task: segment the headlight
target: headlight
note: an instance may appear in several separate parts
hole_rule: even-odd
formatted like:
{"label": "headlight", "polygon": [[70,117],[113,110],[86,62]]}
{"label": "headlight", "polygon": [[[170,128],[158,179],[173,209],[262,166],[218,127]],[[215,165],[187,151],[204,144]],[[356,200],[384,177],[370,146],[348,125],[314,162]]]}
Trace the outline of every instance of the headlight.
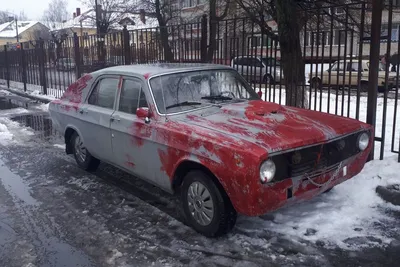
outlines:
{"label": "headlight", "polygon": [[276,172],[276,167],[275,163],[271,160],[266,160],[268,161],[263,162],[260,168],[260,179],[262,183],[266,183],[271,181],[274,177]]}
{"label": "headlight", "polygon": [[358,148],[362,151],[363,151],[368,147],[369,141],[369,135],[365,132],[361,134],[358,138]]}

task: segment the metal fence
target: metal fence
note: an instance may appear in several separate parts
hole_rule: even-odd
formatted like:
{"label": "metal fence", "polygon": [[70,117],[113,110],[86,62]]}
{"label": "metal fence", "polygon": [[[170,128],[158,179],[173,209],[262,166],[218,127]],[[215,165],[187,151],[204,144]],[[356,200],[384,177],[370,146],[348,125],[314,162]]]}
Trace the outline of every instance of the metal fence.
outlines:
{"label": "metal fence", "polygon": [[[6,45],[0,53],[0,79],[6,80],[8,86],[19,86],[25,90],[35,89],[44,94],[49,94],[59,97],[70,84],[83,74],[109,66],[161,62],[209,62],[232,66],[251,83],[255,90],[261,94],[264,100],[286,105],[286,82],[291,79],[282,70],[282,65],[289,62],[281,62],[281,46],[274,36],[262,30],[254,18],[248,17],[227,19],[219,21],[209,21],[205,15],[196,23],[173,25],[129,31],[125,28],[121,31],[98,35],[63,37],[54,40],[25,43],[16,49]],[[361,1],[353,4],[325,4],[299,11],[301,27],[300,41],[305,67],[304,83],[296,89],[306,93],[308,105],[303,107],[314,110],[357,119],[376,125],[376,141],[381,143],[377,152],[382,160],[386,149],[399,154],[400,147],[399,140],[400,132],[398,111],[399,83],[400,18],[396,14],[400,12],[400,8],[393,6],[392,0],[384,9],[382,1],[372,1],[375,7]],[[276,25],[273,21],[268,21],[273,29]],[[382,59],[385,54],[390,55]]]}

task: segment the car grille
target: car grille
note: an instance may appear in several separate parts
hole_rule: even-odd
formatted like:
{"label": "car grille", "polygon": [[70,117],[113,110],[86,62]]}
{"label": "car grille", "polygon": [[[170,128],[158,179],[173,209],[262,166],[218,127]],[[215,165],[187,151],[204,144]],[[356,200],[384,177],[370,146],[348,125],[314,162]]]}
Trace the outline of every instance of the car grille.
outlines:
{"label": "car grille", "polygon": [[280,171],[275,180],[282,180],[291,177],[299,177],[307,174],[310,178],[322,175],[336,169],[341,161],[345,160],[355,155],[360,152],[357,146],[357,140],[360,133],[356,133],[334,141],[320,145],[309,147],[294,151],[289,152],[281,155],[274,160],[277,165],[277,170],[283,170],[285,171]]}

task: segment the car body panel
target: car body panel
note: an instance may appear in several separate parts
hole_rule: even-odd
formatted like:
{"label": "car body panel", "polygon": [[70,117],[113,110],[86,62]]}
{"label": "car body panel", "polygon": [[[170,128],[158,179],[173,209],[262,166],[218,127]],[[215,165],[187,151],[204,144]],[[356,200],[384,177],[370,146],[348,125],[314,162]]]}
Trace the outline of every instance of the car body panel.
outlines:
{"label": "car body panel", "polygon": [[[122,66],[101,70],[85,76],[69,87],[62,98],[51,102],[49,110],[54,123],[62,133],[69,127],[77,128],[83,136],[89,150],[93,149],[99,158],[146,180],[169,192],[173,193],[177,167],[188,160],[202,165],[215,175],[230,199],[237,212],[251,216],[256,216],[289,204],[311,198],[329,188],[352,177],[361,171],[371,148],[373,138],[365,151],[343,161],[339,167],[333,171],[325,173],[312,179],[321,183],[328,182],[322,187],[315,186],[305,177],[289,177],[283,181],[261,184],[259,177],[259,169],[261,164],[270,157],[285,152],[319,144],[324,144],[353,133],[368,131],[373,135],[373,130],[371,126],[355,120],[313,111],[284,106],[259,100],[242,101],[183,112],[173,115],[159,115],[147,81],[156,75],[214,68],[227,70],[232,68],[213,65],[197,65],[193,67],[175,68],[171,65],[165,69],[163,65],[149,66]],[[113,110],[111,114],[93,115],[89,112],[90,119],[86,119],[79,111],[87,109],[86,97],[98,78],[104,75],[119,75],[120,80],[133,78],[141,80],[149,109],[149,121],[135,115]],[[108,139],[106,129],[101,134],[99,128],[87,127],[88,123],[98,123],[104,128],[109,127]],[[118,97],[121,90],[121,82],[115,92]],[[289,188],[294,196],[288,197]],[[98,138],[93,135],[103,135]],[[119,104],[116,99],[115,107]],[[84,131],[85,126],[90,130]]]}
{"label": "car body panel", "polygon": [[[231,67],[238,71],[247,81],[252,82],[259,82],[257,81],[265,82],[264,77],[268,75],[276,82],[280,82],[283,78],[283,73],[281,73],[281,69],[279,65],[275,66],[276,65],[267,65],[260,57],[244,56],[236,57],[231,61]],[[268,58],[268,60],[276,60],[273,58]],[[246,60],[248,62],[239,62],[242,60]]]}

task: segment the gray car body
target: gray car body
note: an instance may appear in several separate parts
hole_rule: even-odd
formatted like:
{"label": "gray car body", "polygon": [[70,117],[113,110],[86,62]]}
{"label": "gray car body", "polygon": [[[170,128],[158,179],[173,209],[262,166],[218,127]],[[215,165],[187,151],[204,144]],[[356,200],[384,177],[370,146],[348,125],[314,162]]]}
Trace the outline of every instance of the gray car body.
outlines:
{"label": "gray car body", "polygon": [[[149,74],[151,78],[166,74],[200,70],[219,69],[233,69],[229,67],[207,64],[166,64],[158,65],[118,66],[104,69],[88,74],[92,78],[83,84],[81,103],[71,103],[67,100],[57,100],[50,103],[49,111],[54,126],[60,133],[65,134],[68,129],[73,129],[78,133],[89,152],[95,157],[102,161],[115,166],[158,186],[168,192],[173,193],[173,186],[169,176],[165,172],[161,171],[162,167],[158,155],[160,149],[167,149],[166,145],[146,140],[141,148],[132,145],[132,133],[130,129],[133,124],[146,124],[145,120],[133,114],[124,113],[117,110],[120,90],[116,90],[113,110],[88,104],[88,97],[98,81],[106,77],[113,77],[127,79],[133,79],[142,83],[142,90],[149,106],[157,107],[149,83]],[[185,112],[180,112],[172,114],[168,114],[168,118],[157,110],[157,119],[153,119],[148,125],[162,124],[169,120],[183,120]],[[195,113],[203,108],[196,108],[188,112]],[[194,154],[191,160],[198,161]]]}

